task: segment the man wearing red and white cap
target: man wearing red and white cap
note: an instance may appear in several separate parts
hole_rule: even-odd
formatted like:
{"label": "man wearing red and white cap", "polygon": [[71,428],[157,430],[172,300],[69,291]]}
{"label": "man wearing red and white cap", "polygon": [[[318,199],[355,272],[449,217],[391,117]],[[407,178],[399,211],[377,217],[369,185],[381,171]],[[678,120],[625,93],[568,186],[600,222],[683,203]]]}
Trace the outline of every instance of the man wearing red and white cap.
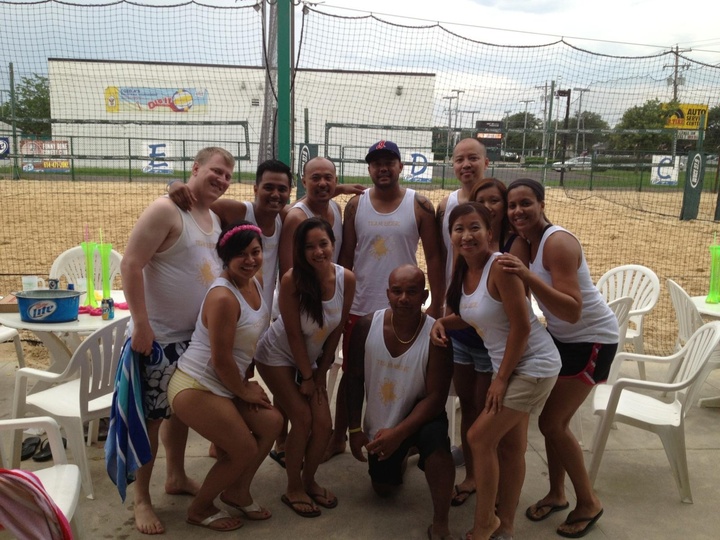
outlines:
{"label": "man wearing red and white cap", "polygon": [[[435,222],[434,207],[426,197],[409,188],[401,187],[399,180],[403,166],[399,149],[395,142],[382,140],[370,147],[365,159],[374,186],[349,200],[345,208],[342,247],[338,263],[355,272],[357,282],[355,296],[343,337],[343,356],[347,358],[351,332],[354,324],[359,318],[387,306],[386,284],[391,272],[400,265],[417,265],[416,255],[418,242],[422,241],[432,299],[427,311],[430,316],[440,316],[445,292],[444,269]],[[345,385],[342,379],[338,388],[334,433],[325,457],[329,458],[344,451],[347,426],[347,413],[345,405]]]}

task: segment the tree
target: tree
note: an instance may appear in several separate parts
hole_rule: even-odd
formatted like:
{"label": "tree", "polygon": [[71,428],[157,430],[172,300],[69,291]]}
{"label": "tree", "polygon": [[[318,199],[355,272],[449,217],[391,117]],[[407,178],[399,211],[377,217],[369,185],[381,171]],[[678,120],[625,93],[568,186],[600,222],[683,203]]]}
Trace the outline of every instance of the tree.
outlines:
{"label": "tree", "polygon": [[[603,129],[607,130],[610,126],[599,114],[589,111],[583,111],[580,116],[580,130]],[[578,146],[574,151],[578,155],[585,151],[590,151],[595,144],[606,141],[608,136],[605,134],[586,134],[580,133],[577,138]],[[578,119],[577,115],[569,117],[569,129],[577,129],[578,123]],[[571,139],[573,146],[576,139],[573,135]]]}
{"label": "tree", "polygon": [[704,148],[707,153],[717,154],[720,152],[720,105],[709,109],[708,114],[707,130],[705,131]]}
{"label": "tree", "polygon": [[[39,136],[51,136],[51,126],[50,122],[37,121],[37,119],[50,119],[50,105],[49,82],[48,78],[34,73],[31,77],[22,77],[21,82],[15,86],[15,115],[17,128],[25,134],[30,134]],[[9,98],[0,108],[0,121],[11,124],[11,104]]]}
{"label": "tree", "polygon": [[[523,131],[517,132],[513,130],[522,130],[525,126],[525,112],[519,112],[506,117],[507,129],[509,132],[506,136],[506,149],[514,151],[520,155],[523,145]],[[525,148],[526,154],[531,150],[539,150],[542,143],[542,134],[526,132],[525,137]],[[542,121],[533,114],[528,112],[527,117],[527,130],[537,130],[542,129]]]}
{"label": "tree", "polygon": [[[644,105],[632,107],[625,111],[619,123],[615,126],[615,130],[644,129],[660,129],[665,127],[668,112],[678,107],[676,102],[665,105],[656,99],[646,101]],[[610,137],[610,147],[614,150],[639,152],[661,150],[669,150],[672,144],[672,135],[670,131],[666,133],[659,134],[641,133],[618,133]]]}

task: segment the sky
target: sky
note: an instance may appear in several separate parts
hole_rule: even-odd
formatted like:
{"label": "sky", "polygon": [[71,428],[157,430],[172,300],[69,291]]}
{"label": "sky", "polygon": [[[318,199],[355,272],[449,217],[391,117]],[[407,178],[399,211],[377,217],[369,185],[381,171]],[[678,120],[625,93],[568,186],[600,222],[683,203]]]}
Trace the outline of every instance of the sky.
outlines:
{"label": "sky", "polygon": [[[348,15],[372,12],[382,18],[382,14],[394,15],[406,20],[410,17],[450,24],[452,29],[470,37],[493,40],[501,38],[513,44],[537,44],[552,41],[549,37],[565,37],[568,41],[598,52],[634,54],[649,54],[678,45],[682,48],[693,48],[695,58],[700,53],[708,64],[720,64],[720,31],[716,25],[720,14],[720,4],[710,1],[695,4],[696,9],[682,10],[682,3],[675,0],[605,0],[596,4],[583,0],[423,0],[328,0],[317,4],[319,10]],[[491,29],[513,30],[511,34]]]}

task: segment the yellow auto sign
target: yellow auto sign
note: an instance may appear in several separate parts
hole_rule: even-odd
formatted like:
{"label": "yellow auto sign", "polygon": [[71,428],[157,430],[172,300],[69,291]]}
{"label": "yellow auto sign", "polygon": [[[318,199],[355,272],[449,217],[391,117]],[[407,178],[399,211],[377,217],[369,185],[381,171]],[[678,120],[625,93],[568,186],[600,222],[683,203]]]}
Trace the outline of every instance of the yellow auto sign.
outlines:
{"label": "yellow auto sign", "polygon": [[682,129],[688,129],[695,130],[699,129],[701,116],[705,114],[703,129],[707,129],[708,113],[708,105],[702,104],[680,104],[671,107],[671,104],[663,104],[663,108],[668,112],[665,128]]}

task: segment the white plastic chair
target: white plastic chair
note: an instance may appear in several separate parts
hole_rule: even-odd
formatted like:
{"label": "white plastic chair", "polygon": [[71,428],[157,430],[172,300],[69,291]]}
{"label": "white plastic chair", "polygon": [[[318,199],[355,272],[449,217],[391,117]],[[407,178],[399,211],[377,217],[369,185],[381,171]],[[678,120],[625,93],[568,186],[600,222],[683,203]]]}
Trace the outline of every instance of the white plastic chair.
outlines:
{"label": "white plastic chair", "polygon": [[[77,246],[67,250],[59,255],[52,264],[48,278],[60,279],[64,276],[67,282],[76,284],[79,279],[87,278],[85,255],[82,247]],[[102,273],[100,253],[97,250],[94,255],[93,272],[95,290],[101,290],[102,284]],[[119,273],[122,256],[119,252],[111,249],[110,260],[110,282],[111,284]]]}
{"label": "white plastic chair", "polygon": [[617,353],[623,352],[626,339],[626,332],[631,316],[634,299],[629,296],[624,296],[608,302],[608,305],[615,315],[617,319],[619,328],[619,339]]}
{"label": "white plastic chair", "polygon": [[[644,354],[643,323],[644,317],[656,304],[659,298],[660,290],[660,284],[657,275],[649,268],[639,265],[624,265],[612,269],[605,273],[597,282],[597,287],[608,302],[624,296],[629,296],[633,298],[633,305],[630,314],[630,320],[626,332],[626,339],[632,342],[635,353]],[[645,379],[644,365],[640,365],[640,378]]]}
{"label": "white plastic chair", "polygon": [[[53,417],[60,423],[67,435],[68,443],[75,461],[81,469],[83,487],[88,497],[93,499],[93,490],[83,436],[83,423],[109,416],[110,412],[116,369],[129,318],[120,318],[92,333],[79,345],[63,373],[57,374],[27,367],[17,370],[13,406],[13,418],[24,418],[29,412]],[[38,380],[53,384],[50,388],[27,395],[28,380]],[[13,447],[13,466],[18,467],[22,440],[16,432]],[[92,437],[92,430],[88,429],[88,436]]]}
{"label": "white plastic chair", "polygon": [[675,313],[678,325],[678,335],[676,341],[676,350],[680,349],[697,329],[702,326],[704,322],[697,308],[693,303],[691,298],[681,286],[671,279],[667,279],[666,283]]}
{"label": "white plastic chair", "polygon": [[[68,464],[65,450],[62,442],[58,424],[55,420],[49,417],[38,417],[23,419],[0,420],[0,431],[15,430],[24,430],[30,428],[40,428],[46,432],[52,453],[53,461],[52,466],[32,471],[41,481],[46,491],[71,524],[75,537],[79,537],[78,531],[79,529],[75,514],[79,499],[81,484],[81,477],[78,465]],[[2,457],[2,444],[0,444],[0,457]],[[4,458],[0,463],[7,467]]]}
{"label": "white plastic chair", "polygon": [[[589,471],[591,483],[595,482],[611,427],[614,422],[624,423],[657,434],[662,441],[682,502],[692,503],[685,445],[684,419],[694,400],[695,395],[704,380],[702,374],[709,359],[720,341],[720,321],[714,321],[703,326],[695,332],[682,349],[669,357],[659,357],[628,353],[622,353],[616,357],[612,367],[609,382],[596,388],[593,400],[593,412],[601,417],[596,431]],[[617,379],[621,363],[625,360],[644,362],[660,361],[676,367],[674,376],[666,383],[621,378]],[[669,399],[661,400],[646,394],[650,392],[666,393]],[[630,390],[639,389],[643,394]]]}
{"label": "white plastic chair", "polygon": [[23,351],[21,343],[19,334],[17,330],[0,325],[0,343],[5,343],[13,340],[18,360],[18,365],[21,369],[25,365]]}
{"label": "white plastic chair", "polygon": [[[633,301],[632,297],[621,297],[610,302],[608,305],[615,315],[618,321],[619,331],[619,341],[616,355],[623,350],[625,338],[625,331],[628,324],[630,311]],[[570,428],[580,445],[584,446],[583,440],[584,438],[581,415],[581,409],[578,409],[571,419]]]}

